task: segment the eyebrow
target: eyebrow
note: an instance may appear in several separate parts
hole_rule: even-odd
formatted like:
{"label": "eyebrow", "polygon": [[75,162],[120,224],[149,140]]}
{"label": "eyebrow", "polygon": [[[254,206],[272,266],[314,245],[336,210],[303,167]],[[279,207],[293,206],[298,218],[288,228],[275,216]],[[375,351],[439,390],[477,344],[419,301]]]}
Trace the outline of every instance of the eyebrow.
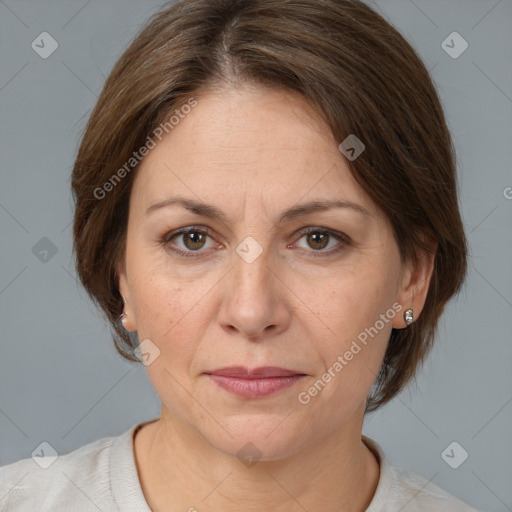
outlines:
{"label": "eyebrow", "polygon": [[[282,213],[278,221],[278,224],[288,221],[313,213],[327,211],[333,209],[349,209],[367,217],[371,217],[370,213],[360,205],[350,201],[340,200],[315,200],[309,202],[291,207]],[[181,197],[173,197],[163,201],[153,204],[146,209],[146,215],[160,209],[176,205],[182,207],[195,214],[217,220],[228,225],[229,221],[228,216],[215,206],[205,203]]]}

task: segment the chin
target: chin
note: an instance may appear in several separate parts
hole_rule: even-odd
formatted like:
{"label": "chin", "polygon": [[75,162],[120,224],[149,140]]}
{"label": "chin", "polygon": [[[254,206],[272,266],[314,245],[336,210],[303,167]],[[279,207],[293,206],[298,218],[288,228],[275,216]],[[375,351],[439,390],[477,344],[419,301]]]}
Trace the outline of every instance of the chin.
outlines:
{"label": "chin", "polygon": [[256,414],[249,416],[238,416],[230,421],[222,422],[222,424],[231,435],[230,437],[222,428],[216,429],[216,435],[205,436],[207,440],[213,447],[226,454],[239,459],[249,467],[251,462],[280,460],[292,455],[299,450],[309,436],[305,425],[293,424],[286,415],[268,414]]}

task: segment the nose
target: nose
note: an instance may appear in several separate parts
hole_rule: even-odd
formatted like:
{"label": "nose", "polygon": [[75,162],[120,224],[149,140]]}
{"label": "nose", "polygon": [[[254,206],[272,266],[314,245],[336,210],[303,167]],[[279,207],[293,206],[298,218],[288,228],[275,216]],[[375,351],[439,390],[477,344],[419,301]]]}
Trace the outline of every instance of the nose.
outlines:
{"label": "nose", "polygon": [[218,315],[218,321],[222,328],[232,333],[238,333],[253,341],[261,341],[266,338],[275,336],[287,329],[290,322],[290,310],[287,298],[289,294],[278,269],[270,267],[265,251],[256,260],[249,263],[234,253],[234,267],[223,280],[222,299]]}

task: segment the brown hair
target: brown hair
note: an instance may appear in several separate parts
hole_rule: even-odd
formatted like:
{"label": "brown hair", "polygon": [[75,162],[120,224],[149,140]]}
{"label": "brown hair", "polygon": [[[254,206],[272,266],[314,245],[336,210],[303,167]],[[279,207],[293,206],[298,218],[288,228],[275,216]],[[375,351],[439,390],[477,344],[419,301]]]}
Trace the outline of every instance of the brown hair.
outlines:
{"label": "brown hair", "polygon": [[458,207],[455,153],[438,95],[426,68],[411,46],[388,22],[362,2],[355,0],[184,0],[154,15],[115,64],[86,126],[72,174],[72,186],[76,207],[74,222],[74,250],[79,278],[95,303],[103,310],[112,325],[115,347],[127,360],[138,361],[132,352],[136,346],[118,320],[123,308],[115,265],[124,259],[129,199],[137,164],[130,170],[125,164],[169,114],[206,89],[245,82],[296,91],[309,100],[325,118],[338,142],[350,135],[355,133],[367,148],[356,160],[348,162],[355,179],[390,220],[403,262],[416,260],[424,248],[422,234],[435,238],[438,244],[431,281],[424,308],[418,319],[406,329],[393,329],[382,367],[368,399],[366,412],[373,411],[396,396],[416,373],[432,346],[437,322],[448,300],[459,291],[467,270],[467,244]]}

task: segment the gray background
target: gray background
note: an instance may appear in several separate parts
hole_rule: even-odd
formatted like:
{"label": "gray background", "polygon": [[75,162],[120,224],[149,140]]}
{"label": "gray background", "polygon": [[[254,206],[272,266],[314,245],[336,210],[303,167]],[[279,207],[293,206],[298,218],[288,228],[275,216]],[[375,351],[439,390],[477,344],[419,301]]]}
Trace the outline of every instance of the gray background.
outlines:
{"label": "gray background", "polygon": [[[44,440],[62,454],[99,438],[122,433],[135,423],[159,416],[159,400],[142,367],[123,361],[114,350],[106,324],[77,283],[71,257],[72,200],[68,181],[80,134],[110,69],[145,20],[163,4],[155,1],[94,1],[0,0],[0,139],[1,163],[0,215],[1,230],[0,303],[1,346],[0,371],[0,466],[28,456]],[[422,56],[438,86],[458,153],[463,216],[471,248],[470,272],[463,292],[450,304],[440,324],[437,344],[417,382],[382,410],[366,418],[364,433],[380,442],[392,463],[419,474],[483,511],[512,511],[512,377],[511,373],[512,283],[511,271],[512,179],[511,170],[512,80],[512,58],[512,0],[381,0],[371,4],[403,33]],[[454,440],[470,454],[458,470],[447,466],[440,453]],[[39,34],[46,31],[58,42],[58,49],[45,60],[30,47]],[[467,50],[455,60],[440,45],[455,30],[470,44]],[[44,255],[36,244],[46,236],[58,251]]]}

